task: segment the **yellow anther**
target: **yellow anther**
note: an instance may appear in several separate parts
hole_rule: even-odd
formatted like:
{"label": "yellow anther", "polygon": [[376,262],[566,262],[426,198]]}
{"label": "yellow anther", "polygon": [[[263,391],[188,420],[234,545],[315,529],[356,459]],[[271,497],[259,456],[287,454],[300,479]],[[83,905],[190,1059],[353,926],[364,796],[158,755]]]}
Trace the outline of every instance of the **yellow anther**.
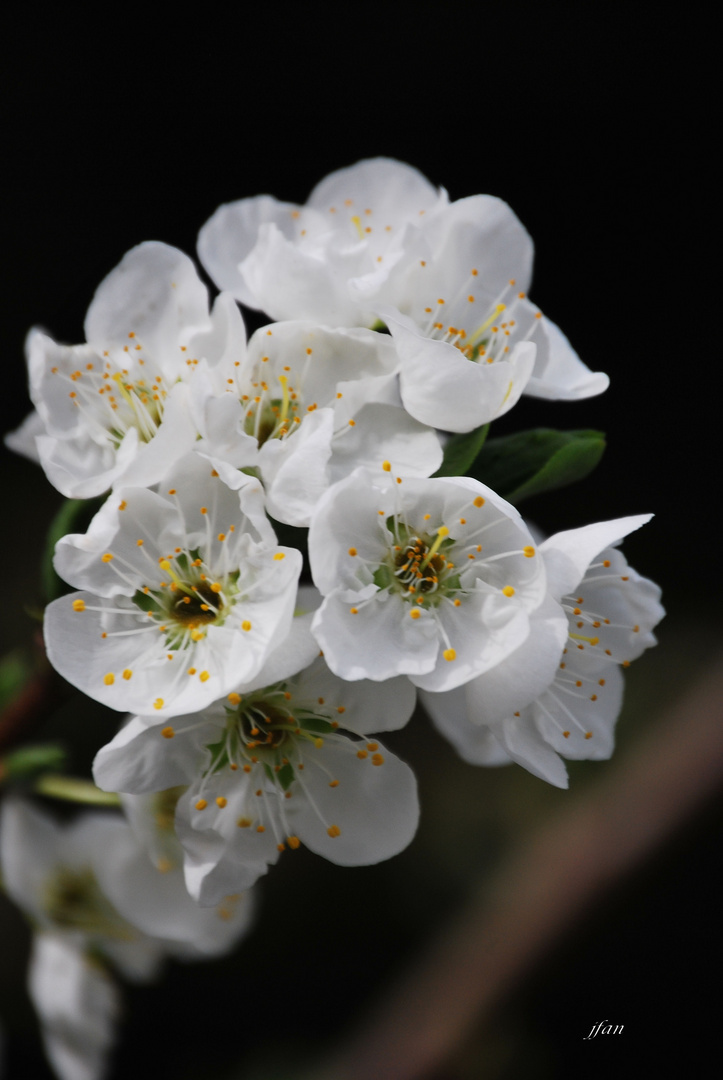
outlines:
{"label": "yellow anther", "polygon": [[380,766],[384,763],[384,759],[382,755],[378,753],[372,755],[371,761],[374,766]]}
{"label": "yellow anther", "polygon": [[366,750],[360,749],[362,750],[357,751],[357,757],[361,760],[367,758],[368,754]]}
{"label": "yellow anther", "polygon": [[327,830],[328,835],[332,838],[336,838],[342,833],[338,826],[332,824]]}
{"label": "yellow anther", "polygon": [[236,706],[241,703],[242,697],[237,693],[233,692],[228,695],[228,699],[230,703]]}
{"label": "yellow anther", "polygon": [[113,673],[108,673],[104,676],[104,680],[105,685],[112,685],[115,681],[115,677]]}
{"label": "yellow anther", "polygon": [[124,500],[122,500],[118,507],[118,508],[121,512],[127,508],[127,502]]}
{"label": "yellow anther", "polygon": [[284,559],[285,557],[285,553],[283,552],[279,552],[274,555],[274,561],[280,561]]}
{"label": "yellow anther", "polygon": [[263,825],[259,825],[256,829],[257,833],[263,833],[265,832],[265,828]]}
{"label": "yellow anther", "polygon": [[197,670],[195,667],[190,667],[187,672],[188,676],[192,676],[196,674]]}
{"label": "yellow anther", "polygon": [[164,699],[159,697],[154,701],[153,705],[156,710],[161,710],[164,706]]}
{"label": "yellow anther", "polygon": [[419,618],[421,613],[419,609],[420,608],[412,608],[410,612],[410,617],[414,619],[418,619]]}
{"label": "yellow anther", "polygon": [[535,555],[535,548],[530,545],[523,547],[523,553],[525,557],[530,558]]}
{"label": "yellow anther", "polygon": [[591,738],[592,738],[593,734],[592,732],[586,732],[584,737],[587,740]]}
{"label": "yellow anther", "polygon": [[106,563],[110,562],[113,558],[113,555],[110,553],[105,553],[102,557],[102,562]]}
{"label": "yellow anther", "polygon": [[223,542],[227,536],[223,533],[219,533],[217,537],[217,538],[219,542]]}
{"label": "yellow anther", "polygon": [[356,607],[352,607],[351,609],[350,607],[350,613],[354,615],[355,615],[358,613],[358,609]]}
{"label": "yellow anther", "polygon": [[382,463],[382,467],[384,471],[390,472],[391,470],[391,463],[386,460]]}
{"label": "yellow anther", "polygon": [[195,808],[199,811],[204,810],[208,805],[206,800],[202,798],[195,803]]}
{"label": "yellow anther", "polygon": [[292,849],[297,850],[300,846],[300,839],[296,836],[288,836],[287,839],[288,846]]}
{"label": "yellow anther", "polygon": [[515,593],[515,589],[511,586],[507,585],[502,589],[502,593],[507,597],[512,597]]}
{"label": "yellow anther", "polygon": [[218,796],[215,801],[219,808],[224,808],[227,804],[227,799],[222,796]]}
{"label": "yellow anther", "polygon": [[133,673],[131,669],[125,668],[122,674],[123,679],[127,681],[131,678]]}
{"label": "yellow anther", "polygon": [[206,670],[205,670],[200,673],[199,677],[200,681],[204,682],[208,680],[210,677],[210,673]]}
{"label": "yellow anther", "polygon": [[211,585],[211,591],[216,594],[220,593],[222,590],[222,586],[218,583],[216,582]]}
{"label": "yellow anther", "polygon": [[339,785],[339,781],[337,780],[332,780],[332,781],[328,783],[331,788],[335,788]]}
{"label": "yellow anther", "polygon": [[477,496],[473,502],[475,507],[481,507],[485,504],[485,499],[481,496]]}
{"label": "yellow anther", "polygon": [[173,738],[175,736],[175,732],[172,726],[167,726],[162,729],[161,734],[164,738],[169,739]]}
{"label": "yellow anther", "polygon": [[456,657],[456,651],[452,648],[444,650],[443,656],[446,661],[453,661]]}
{"label": "yellow anther", "polygon": [[247,632],[251,630],[252,629],[252,625],[250,621],[246,620],[245,619],[242,623],[242,629]]}
{"label": "yellow anther", "polygon": [[353,557],[357,555],[357,549],[351,546],[348,550],[348,554]]}
{"label": "yellow anther", "polygon": [[81,599],[77,599],[72,603],[73,611],[80,612],[84,611],[86,606],[84,601]]}

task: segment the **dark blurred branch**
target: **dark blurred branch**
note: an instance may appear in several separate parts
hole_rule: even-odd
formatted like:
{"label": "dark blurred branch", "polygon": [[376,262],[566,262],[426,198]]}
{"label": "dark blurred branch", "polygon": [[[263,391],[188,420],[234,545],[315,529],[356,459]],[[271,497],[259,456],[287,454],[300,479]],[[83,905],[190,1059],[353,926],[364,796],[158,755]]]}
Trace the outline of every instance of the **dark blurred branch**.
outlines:
{"label": "dark blurred branch", "polygon": [[458,918],[409,972],[376,1005],[365,1023],[314,1078],[320,1080],[422,1080],[443,1065],[468,1032],[585,913],[590,903],[654,851],[719,788],[723,779],[723,657],[685,698],[654,723],[626,755],[620,757],[597,785],[575,798],[512,854],[492,882],[476,893]]}

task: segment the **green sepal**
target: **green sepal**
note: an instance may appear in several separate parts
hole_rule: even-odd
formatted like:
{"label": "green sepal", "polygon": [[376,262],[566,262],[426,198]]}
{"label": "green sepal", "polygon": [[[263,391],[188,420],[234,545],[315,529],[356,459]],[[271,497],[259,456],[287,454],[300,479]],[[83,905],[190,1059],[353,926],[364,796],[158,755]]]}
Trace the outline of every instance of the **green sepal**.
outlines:
{"label": "green sepal", "polygon": [[331,723],[328,721],[313,715],[305,716],[299,717],[298,726],[311,733],[320,735],[329,734],[333,729]]}
{"label": "green sepal", "polygon": [[41,582],[45,600],[49,602],[68,591],[68,587],[57,574],[53,565],[53,557],[56,544],[64,536],[70,533],[85,531],[93,517],[105,500],[101,497],[90,499],[70,499],[65,501],[52,519],[46,537],[41,563]]}
{"label": "green sepal", "polygon": [[490,425],[488,423],[470,432],[452,435],[445,445],[443,461],[440,467],[434,475],[435,477],[458,476],[466,474],[479,454],[486,440]]}
{"label": "green sepal", "polygon": [[227,749],[225,734],[216,744],[207,744],[206,749],[211,753],[212,771],[214,773],[219,771],[225,766],[229,764],[229,759]]}
{"label": "green sepal", "polygon": [[283,789],[286,792],[294,779],[294,770],[291,764],[288,762],[282,766],[276,775],[276,779]]}
{"label": "green sepal", "polygon": [[582,479],[590,473],[600,461],[606,445],[604,433],[594,430],[561,431],[540,428],[492,439],[485,444],[470,473],[512,503],[517,503],[528,497],[557,489]]}

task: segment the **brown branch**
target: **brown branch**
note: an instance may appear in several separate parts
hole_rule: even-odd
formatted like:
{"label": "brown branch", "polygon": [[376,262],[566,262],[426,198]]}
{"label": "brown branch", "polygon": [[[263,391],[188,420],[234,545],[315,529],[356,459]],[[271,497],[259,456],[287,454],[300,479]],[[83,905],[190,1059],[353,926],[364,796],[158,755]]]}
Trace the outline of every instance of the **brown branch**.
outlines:
{"label": "brown branch", "polygon": [[628,753],[620,757],[604,780],[571,802],[531,836],[500,869],[493,887],[475,895],[458,919],[378,1003],[364,1025],[315,1076],[321,1080],[424,1080],[444,1063],[464,1037],[582,915],[588,905],[658,847],[718,789],[723,779],[723,663],[719,661],[687,696],[657,721]]}

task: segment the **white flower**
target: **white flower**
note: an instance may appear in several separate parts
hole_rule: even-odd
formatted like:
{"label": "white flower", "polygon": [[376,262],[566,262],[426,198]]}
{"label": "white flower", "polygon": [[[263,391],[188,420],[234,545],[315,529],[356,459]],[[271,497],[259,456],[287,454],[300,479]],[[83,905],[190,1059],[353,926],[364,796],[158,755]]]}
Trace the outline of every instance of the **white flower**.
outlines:
{"label": "white flower", "polygon": [[622,705],[623,682],[621,669],[656,642],[652,630],[664,615],[658,586],[636,574],[616,547],[606,547],[646,523],[652,515],[639,515],[558,533],[541,544],[538,550],[545,562],[551,595],[559,600],[566,615],[562,629],[558,618],[535,621],[529,637],[502,665],[450,694],[424,694],[425,706],[441,731],[470,763],[494,765],[515,760],[537,776],[561,787],[567,787],[567,772],[559,755],[572,759],[605,759],[613,753],[614,727]]}
{"label": "white flower", "polygon": [[208,295],[189,257],[163,243],[147,242],[131,250],[99,286],[84,321],[88,345],[61,346],[37,328],[31,331],[26,344],[31,396],[37,410],[8,441],[11,448],[38,457],[50,481],[66,496],[83,498],[98,495],[120,482],[145,486],[157,482],[177,458],[193,447],[200,432],[192,421],[189,404],[200,392],[188,388],[207,365],[213,366],[245,343],[243,324],[237,311],[235,323],[227,315],[230,298],[220,298],[209,316]]}
{"label": "white flower", "polygon": [[323,496],[310,526],[309,550],[313,579],[326,599],[314,618],[313,631],[332,670],[343,678],[383,680],[404,673],[419,687],[434,690],[450,689],[497,665],[526,639],[530,629],[530,617],[544,601],[546,594],[545,570],[530,534],[516,509],[478,481],[465,477],[394,481],[388,461],[380,471],[356,470],[349,478],[335,485]]}
{"label": "white flower", "polygon": [[[409,282],[403,312],[381,304],[376,308],[391,330],[400,358],[400,387],[405,408],[420,421],[453,432],[469,431],[510,411],[523,392],[539,397],[571,400],[601,393],[608,387],[608,375],[589,372],[560,330],[530,303],[514,277],[493,291],[477,267],[462,264],[458,248],[443,252],[448,258],[422,260],[418,278]],[[471,252],[471,260],[480,264],[487,246],[484,226],[478,229],[478,252]]]}
{"label": "white flower", "polygon": [[130,979],[144,981],[154,976],[165,954],[187,959],[226,952],[248,928],[248,904],[233,896],[211,910],[200,910],[187,893],[180,870],[158,873],[136,842],[130,829],[119,817],[99,812],[85,813],[65,828],[21,799],[6,800],[0,823],[0,863],[7,892],[32,920],[37,929],[29,974],[29,991],[39,1015],[48,1057],[62,1080],[101,1080],[120,1011],[118,992],[99,958],[107,960]]}
{"label": "white flower", "polygon": [[[264,483],[269,513],[276,519],[297,526],[307,526],[318,499],[331,482],[348,474],[357,466],[378,460],[380,456],[393,456],[404,475],[428,476],[441,465],[442,451],[437,434],[408,415],[402,407],[395,370],[398,359],[390,337],[364,329],[331,329],[295,321],[266,326],[255,333],[242,360],[216,366],[214,390],[218,398],[236,402],[238,430],[259,447],[253,460]],[[226,429],[207,424],[208,434],[202,448],[231,487],[237,483],[236,465],[239,451]],[[205,396],[203,406],[217,405],[217,398]]]}
{"label": "white flower", "polygon": [[190,785],[177,804],[176,826],[184,848],[187,886],[202,904],[215,904],[221,896],[248,888],[288,848],[303,844],[341,866],[375,863],[396,854],[409,843],[415,831],[419,812],[414,778],[410,769],[370,734],[402,727],[412,713],[416,692],[406,678],[380,684],[368,682],[344,683],[330,672],[319,656],[305,617],[295,620],[297,661],[309,665],[290,678],[282,673],[291,666],[282,649],[263,674],[280,676],[276,681],[239,690],[199,714],[181,717],[163,729],[152,717],[135,717],[96,757],[93,776],[103,788],[142,791],[169,785]]}
{"label": "white flower", "polygon": [[304,207],[280,202],[268,195],[222,205],[200,231],[198,247],[199,258],[216,284],[248,306],[264,310],[274,319],[311,319],[328,325],[371,326],[377,320],[371,303],[402,270],[420,243],[419,228],[426,215],[447,204],[446,192],[436,190],[416,169],[391,159],[378,157],[332,173],[318,184]]}
{"label": "white flower", "polygon": [[45,612],[45,635],[49,659],[65,678],[91,696],[115,709],[171,716],[206,706],[245,679],[252,679],[291,626],[301,557],[297,550],[279,547],[265,513],[260,481],[240,474],[240,491],[230,491],[204,458],[190,453],[169,473],[158,493],[142,488],[122,488],[113,495],[95,518],[87,534],[64,537],[56,547],[56,566],[62,577],[84,590],[55,600]]}

